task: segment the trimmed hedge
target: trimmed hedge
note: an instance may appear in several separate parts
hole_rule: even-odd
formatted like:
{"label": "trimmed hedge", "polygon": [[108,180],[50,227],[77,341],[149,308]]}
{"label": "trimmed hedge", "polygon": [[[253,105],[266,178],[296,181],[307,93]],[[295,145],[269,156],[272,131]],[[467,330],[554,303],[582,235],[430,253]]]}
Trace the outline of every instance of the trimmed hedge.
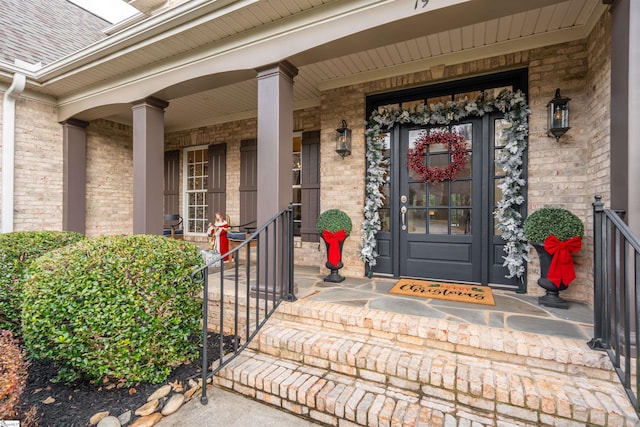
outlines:
{"label": "trimmed hedge", "polygon": [[130,384],[137,382],[163,382],[174,367],[198,357],[202,302],[200,284],[191,282],[190,274],[203,263],[199,248],[191,243],[152,235],[135,235],[131,236],[107,236],[84,241],[43,256],[30,266],[24,288],[23,320],[24,340],[29,356],[38,359],[49,359],[61,367],[57,380],[71,381],[82,377],[99,382],[105,378]]}
{"label": "trimmed hedge", "polygon": [[26,268],[31,261],[50,251],[76,242],[85,238],[82,234],[74,232],[52,231],[30,231],[28,232],[16,232],[0,234],[0,329],[12,330],[16,335],[20,335],[20,309],[23,275]]}

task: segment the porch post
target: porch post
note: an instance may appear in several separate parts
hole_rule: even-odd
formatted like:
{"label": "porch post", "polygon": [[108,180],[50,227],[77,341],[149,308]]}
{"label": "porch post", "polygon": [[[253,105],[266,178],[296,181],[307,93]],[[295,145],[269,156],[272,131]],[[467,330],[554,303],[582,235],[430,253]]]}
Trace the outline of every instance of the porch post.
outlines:
{"label": "porch post", "polygon": [[611,208],[625,210],[625,219],[631,229],[636,235],[640,235],[640,195],[635,185],[640,179],[640,170],[637,166],[640,161],[640,146],[636,143],[640,137],[640,121],[636,120],[640,112],[640,101],[637,96],[640,90],[640,18],[640,3],[632,0],[616,0],[611,7],[612,18],[611,67],[611,104],[612,108],[610,133],[611,145]]}
{"label": "porch post", "polygon": [[63,230],[68,231],[73,231],[85,234],[86,230],[86,129],[90,123],[75,119],[70,119],[62,122],[63,130]]}
{"label": "porch post", "polygon": [[628,180],[628,192],[629,196],[628,215],[628,224],[636,236],[640,235],[640,195],[635,184],[640,182],[640,168],[637,167],[640,162],[640,145],[638,141],[640,137],[640,123],[637,119],[640,115],[640,100],[637,99],[640,92],[640,4],[636,1],[629,1],[629,47],[628,56],[629,60],[628,89],[629,104],[628,119],[629,132],[628,147],[629,147],[628,166],[629,173]]}
{"label": "porch post", "polygon": [[164,110],[169,104],[162,100],[155,98],[148,98],[134,102],[132,107],[133,117],[133,234],[162,234],[163,223],[164,137]]}
{"label": "porch post", "polygon": [[[291,170],[293,126],[293,79],[297,73],[297,68],[288,62],[276,63],[257,70],[258,89],[257,176],[257,226],[260,227],[280,210],[287,208],[292,198],[292,175]],[[258,242],[258,292],[266,298],[270,295],[275,298],[277,294],[282,292],[281,284],[285,281],[282,265],[282,247],[288,243],[278,240],[275,228],[270,228],[266,237]]]}
{"label": "porch post", "polygon": [[257,182],[257,226],[260,226],[280,210],[287,207],[292,197],[292,183],[291,162],[293,127],[293,79],[297,73],[297,68],[287,62],[270,65],[258,70],[258,133],[257,155],[258,153]]}

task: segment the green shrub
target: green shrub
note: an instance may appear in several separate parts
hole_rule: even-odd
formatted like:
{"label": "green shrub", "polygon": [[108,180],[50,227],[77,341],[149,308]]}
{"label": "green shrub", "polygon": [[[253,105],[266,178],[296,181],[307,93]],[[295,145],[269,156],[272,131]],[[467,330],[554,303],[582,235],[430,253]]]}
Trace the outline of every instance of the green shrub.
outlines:
{"label": "green shrub", "polygon": [[160,382],[165,380],[171,369],[198,356],[198,340],[202,318],[200,284],[191,282],[190,273],[204,263],[198,247],[188,242],[151,235],[111,236],[87,240],[41,257],[30,266],[24,286],[23,321],[24,339],[29,357],[51,360],[61,367],[57,380],[71,381],[81,377],[96,381],[106,378],[131,384],[137,382]]}
{"label": "green shrub", "polygon": [[527,217],[524,223],[524,233],[529,242],[538,243],[543,243],[549,235],[554,235],[561,241],[565,241],[576,236],[583,237],[584,230],[584,226],[580,218],[566,209],[546,207],[535,211]]}
{"label": "green shrub", "polygon": [[48,231],[16,232],[0,234],[0,329],[12,330],[16,335],[20,335],[20,305],[22,289],[22,280],[25,269],[32,260],[50,251],[76,242],[85,238],[82,234],[74,232]]}
{"label": "green shrub", "polygon": [[27,377],[27,364],[17,341],[9,330],[2,330],[0,333],[0,420],[14,419],[17,414],[17,406],[26,383]]}
{"label": "green shrub", "polygon": [[347,236],[350,235],[352,228],[352,222],[349,216],[344,212],[338,209],[331,209],[324,212],[318,217],[316,227],[317,232],[321,235],[324,230],[327,230],[334,233],[340,230],[345,230]]}

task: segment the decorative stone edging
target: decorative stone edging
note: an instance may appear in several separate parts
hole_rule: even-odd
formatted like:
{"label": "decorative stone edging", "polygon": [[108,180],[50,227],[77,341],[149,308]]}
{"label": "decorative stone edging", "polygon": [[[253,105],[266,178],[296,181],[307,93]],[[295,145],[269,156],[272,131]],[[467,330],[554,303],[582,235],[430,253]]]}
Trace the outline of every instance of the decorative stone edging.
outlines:
{"label": "decorative stone edging", "polygon": [[[202,388],[202,380],[195,381],[191,378],[188,382],[188,390],[184,391],[182,384],[166,384],[161,386],[148,397],[146,403],[135,410],[136,411],[129,410],[124,413],[117,416],[112,415],[107,411],[96,412],[90,419],[89,426],[106,427],[150,427],[155,425],[165,417],[178,411],[184,404],[192,399]],[[211,383],[211,379],[208,379],[207,384]]]}

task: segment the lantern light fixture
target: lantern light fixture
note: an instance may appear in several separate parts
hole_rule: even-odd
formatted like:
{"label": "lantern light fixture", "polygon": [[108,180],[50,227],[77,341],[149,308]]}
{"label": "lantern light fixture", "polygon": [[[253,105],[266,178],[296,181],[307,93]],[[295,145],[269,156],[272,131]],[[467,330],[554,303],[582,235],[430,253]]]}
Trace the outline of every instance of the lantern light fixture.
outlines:
{"label": "lantern light fixture", "polygon": [[336,151],[344,160],[344,157],[351,154],[351,130],[347,126],[347,122],[344,120],[342,120],[341,127],[336,129]]}
{"label": "lantern light fixture", "polygon": [[547,104],[548,120],[548,136],[554,136],[558,140],[570,129],[569,122],[569,103],[571,98],[561,96],[559,87],[555,93],[555,97]]}

